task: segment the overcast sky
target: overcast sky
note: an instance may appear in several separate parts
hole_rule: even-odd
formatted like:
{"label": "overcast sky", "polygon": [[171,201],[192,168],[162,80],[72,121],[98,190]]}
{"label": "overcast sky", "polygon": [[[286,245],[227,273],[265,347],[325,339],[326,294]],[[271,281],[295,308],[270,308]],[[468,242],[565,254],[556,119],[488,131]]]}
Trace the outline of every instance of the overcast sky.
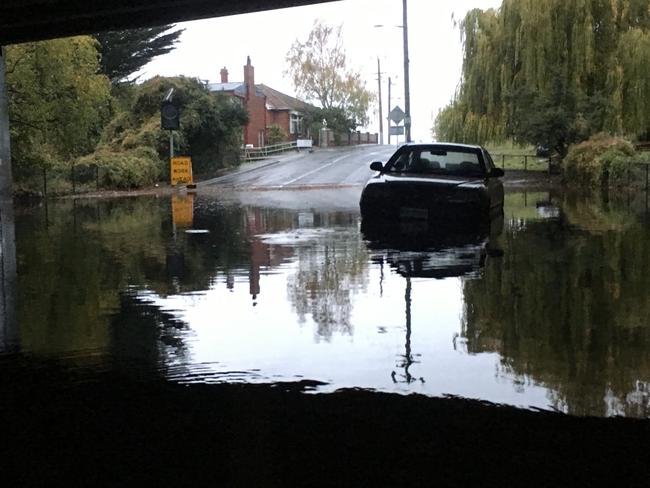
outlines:
{"label": "overcast sky", "polygon": [[[143,69],[141,80],[157,75],[170,76],[179,75],[192,76],[213,82],[220,81],[219,71],[224,66],[229,70],[229,81],[243,81],[243,65],[249,55],[255,70],[255,81],[295,96],[295,90],[286,72],[286,55],[295,39],[306,40],[316,18],[331,25],[343,25],[343,38],[350,66],[359,71],[367,81],[367,88],[377,94],[377,56],[381,62],[383,111],[386,118],[387,92],[387,76],[393,80],[391,105],[404,108],[403,46],[402,35],[402,0],[346,0],[302,7],[182,23],[177,25],[185,28],[176,50],[156,59]],[[408,0],[408,16],[412,129],[412,140],[430,140],[434,116],[452,97],[459,81],[462,58],[459,29],[454,27],[452,16],[459,20],[472,8],[498,8],[502,0]],[[378,109],[375,105],[371,110],[372,122],[367,129],[378,132]]]}

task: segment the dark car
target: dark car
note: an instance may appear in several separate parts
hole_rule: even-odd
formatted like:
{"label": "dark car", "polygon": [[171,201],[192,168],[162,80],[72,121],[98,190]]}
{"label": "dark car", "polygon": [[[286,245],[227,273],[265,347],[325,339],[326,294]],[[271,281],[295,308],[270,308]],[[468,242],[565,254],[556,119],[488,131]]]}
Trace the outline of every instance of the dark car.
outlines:
{"label": "dark car", "polygon": [[503,186],[500,178],[504,173],[502,169],[496,168],[490,155],[485,149],[479,146],[445,143],[407,144],[402,146],[393,154],[385,165],[378,161],[371,164],[370,169],[379,172],[366,183],[360,199],[360,207],[363,220],[368,221],[378,219],[392,221],[449,221],[457,219],[481,219],[503,211]]}

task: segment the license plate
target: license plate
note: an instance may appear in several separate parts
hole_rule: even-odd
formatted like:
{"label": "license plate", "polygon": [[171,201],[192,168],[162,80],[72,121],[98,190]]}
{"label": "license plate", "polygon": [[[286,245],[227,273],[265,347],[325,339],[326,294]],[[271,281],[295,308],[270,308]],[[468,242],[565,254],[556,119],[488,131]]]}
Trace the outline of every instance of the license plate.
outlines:
{"label": "license plate", "polygon": [[405,207],[400,207],[400,217],[406,219],[414,219],[423,220],[428,218],[428,210],[426,209]]}

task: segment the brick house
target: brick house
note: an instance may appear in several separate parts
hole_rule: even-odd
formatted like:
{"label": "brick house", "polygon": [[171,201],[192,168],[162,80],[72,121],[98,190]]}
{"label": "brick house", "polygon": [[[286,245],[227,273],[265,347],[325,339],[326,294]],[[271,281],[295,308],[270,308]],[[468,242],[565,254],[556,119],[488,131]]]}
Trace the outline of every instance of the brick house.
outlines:
{"label": "brick house", "polygon": [[249,115],[249,123],[243,130],[243,145],[251,144],[256,147],[265,146],[268,139],[268,130],[271,125],[278,125],[287,135],[289,140],[309,137],[308,131],[303,122],[304,116],[310,105],[295,98],[273,89],[263,84],[255,84],[254,70],[249,56],[244,67],[244,82],[229,82],[228,77],[228,71],[225,67],[220,70],[221,83],[209,83],[209,89],[213,92],[223,93],[235,98],[247,111]]}

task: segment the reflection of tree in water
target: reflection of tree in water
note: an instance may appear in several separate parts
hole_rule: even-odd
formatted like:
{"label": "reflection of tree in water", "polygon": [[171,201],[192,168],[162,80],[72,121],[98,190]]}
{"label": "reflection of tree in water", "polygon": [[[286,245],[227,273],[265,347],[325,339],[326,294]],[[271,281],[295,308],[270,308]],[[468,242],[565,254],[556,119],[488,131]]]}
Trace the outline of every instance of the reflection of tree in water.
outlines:
{"label": "reflection of tree in water", "polygon": [[135,292],[127,292],[120,295],[120,310],[112,317],[112,336],[113,356],[129,364],[134,361],[156,370],[176,364],[185,364],[188,356],[188,350],[185,340],[190,331],[188,325],[170,313],[161,309]]}
{"label": "reflection of tree in water", "polygon": [[[650,410],[647,383],[650,378],[650,283],[650,230],[628,217],[626,226],[607,223],[601,228],[595,226],[591,211],[588,232],[567,225],[563,220],[533,223],[507,233],[504,258],[501,262],[488,262],[483,280],[464,281],[465,309],[462,334],[466,339],[469,353],[496,351],[503,357],[498,374],[514,378],[518,388],[523,390],[528,382],[540,383],[551,389],[550,400],[557,409],[580,415],[610,415],[649,416]],[[572,224],[576,224],[580,207],[571,207]]]}
{"label": "reflection of tree in water", "polygon": [[368,254],[358,232],[345,229],[338,229],[334,232],[325,233],[313,246],[297,247],[296,252],[298,271],[288,279],[288,297],[298,315],[300,322],[304,323],[309,314],[317,326],[317,337],[329,340],[335,332],[351,335],[353,333],[351,321],[352,304],[351,299],[353,293],[367,286],[367,270]]}
{"label": "reflection of tree in water", "polygon": [[184,354],[183,340],[187,334],[173,318],[139,299],[135,303],[130,290],[145,290],[160,297],[206,289],[214,284],[219,274],[233,287],[236,275],[249,275],[251,293],[260,294],[260,269],[279,264],[287,256],[279,252],[269,256],[269,247],[252,236],[294,226],[295,212],[218,205],[198,199],[194,219],[194,227],[209,230],[207,234],[187,235],[182,228],[173,233],[170,201],[166,199],[141,197],[110,200],[66,200],[35,208],[18,207],[16,224],[18,287],[21,291],[16,298],[17,331],[23,348],[33,353],[53,355],[87,351],[119,355],[128,352],[131,359],[139,349],[143,360],[157,362],[166,350],[172,362]]}

